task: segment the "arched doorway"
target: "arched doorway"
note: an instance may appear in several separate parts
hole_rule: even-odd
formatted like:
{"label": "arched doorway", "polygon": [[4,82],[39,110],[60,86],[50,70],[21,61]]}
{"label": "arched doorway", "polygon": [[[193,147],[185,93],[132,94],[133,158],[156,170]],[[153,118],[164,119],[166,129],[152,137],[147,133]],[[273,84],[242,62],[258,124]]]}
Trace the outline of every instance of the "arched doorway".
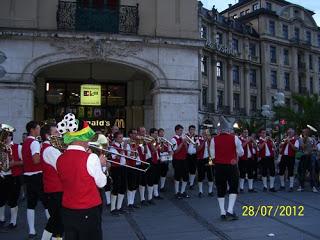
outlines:
{"label": "arched doorway", "polygon": [[[35,90],[34,113],[35,119],[39,121],[50,119],[59,119],[67,112],[73,112],[80,119],[90,121],[91,125],[97,130],[107,131],[111,126],[116,125],[124,131],[134,127],[145,125],[150,128],[154,122],[154,114],[152,100],[150,92],[153,87],[153,82],[151,77],[147,74],[139,69],[123,64],[112,62],[91,61],[87,62],[70,62],[58,64],[41,69],[35,78],[36,92]],[[84,94],[80,87],[85,84],[89,84],[96,87],[101,95],[100,103],[89,104],[81,102],[81,94]]]}

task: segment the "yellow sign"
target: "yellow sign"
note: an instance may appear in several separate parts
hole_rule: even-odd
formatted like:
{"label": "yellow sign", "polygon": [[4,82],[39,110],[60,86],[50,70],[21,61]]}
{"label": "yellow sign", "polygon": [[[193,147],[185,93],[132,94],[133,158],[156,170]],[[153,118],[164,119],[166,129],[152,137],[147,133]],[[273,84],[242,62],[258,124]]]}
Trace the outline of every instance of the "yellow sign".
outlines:
{"label": "yellow sign", "polygon": [[101,85],[91,84],[82,84],[80,94],[81,94],[80,99],[80,104],[83,105],[96,106],[100,106],[101,104]]}
{"label": "yellow sign", "polygon": [[[91,126],[96,127],[109,127],[111,126],[111,122],[108,120],[89,120],[87,121]],[[124,119],[115,119],[114,126],[117,126],[119,128],[125,128],[125,123]]]}

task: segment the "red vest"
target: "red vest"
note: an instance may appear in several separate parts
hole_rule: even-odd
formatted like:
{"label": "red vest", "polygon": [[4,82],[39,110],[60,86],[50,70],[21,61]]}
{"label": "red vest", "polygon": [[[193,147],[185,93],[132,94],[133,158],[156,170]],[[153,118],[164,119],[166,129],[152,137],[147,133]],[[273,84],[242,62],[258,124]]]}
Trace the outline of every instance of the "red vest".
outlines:
{"label": "red vest", "polygon": [[176,160],[185,160],[187,156],[187,149],[185,145],[184,146],[183,141],[181,137],[179,138],[178,139],[175,135],[174,138],[175,139],[177,143],[177,147],[179,147],[182,143],[183,145],[179,152],[175,152],[173,155],[173,159]]}
{"label": "red vest", "polygon": [[[267,140],[267,145],[269,149],[270,153],[270,157],[274,157],[274,151],[272,142],[269,138],[269,140]],[[264,143],[262,149],[259,149],[259,153],[261,158],[265,158],[266,154],[266,148]],[[260,138],[259,141],[259,145],[265,142],[264,140]]]}
{"label": "red vest", "polygon": [[44,192],[49,193],[58,192],[62,192],[62,187],[60,179],[57,172],[55,168],[45,162],[43,158],[43,153],[45,149],[51,146],[51,145],[47,143],[43,143],[42,146],[40,154],[40,159],[42,167],[43,173],[43,178]]}
{"label": "red vest", "polygon": [[[244,154],[241,158],[240,156],[240,160],[247,160],[248,158],[248,148],[249,146],[249,150],[251,154],[251,158],[253,158],[254,154],[253,153],[253,146],[252,142],[249,142],[248,144],[243,147],[244,151]],[[242,143],[242,144],[248,140],[242,137],[240,137],[240,139]]]}
{"label": "red vest", "polygon": [[142,147],[139,146],[137,150],[139,155],[139,157],[141,161],[146,161],[144,152],[143,151]]}
{"label": "red vest", "polygon": [[159,160],[159,153],[158,151],[154,151],[151,145],[151,143],[148,143],[147,146],[149,149],[151,153],[152,159],[152,163],[154,164],[158,164]]}
{"label": "red vest", "polygon": [[[280,152],[281,155],[284,155],[284,152],[288,144],[288,154],[287,156],[291,157],[295,157],[295,151],[296,153],[295,149],[292,148],[290,144],[289,146],[288,143],[287,143],[283,144],[283,145]],[[296,141],[296,138],[292,138],[290,141],[292,145],[294,145]]]}
{"label": "red vest", "polygon": [[[13,144],[12,146],[11,144],[12,154],[12,158],[14,162],[19,162],[23,161],[19,158],[19,156],[18,152],[19,144]],[[11,168],[12,174],[12,176],[19,176],[23,174],[23,166],[15,166]]]}
{"label": "red vest", "polygon": [[33,162],[31,150],[30,148],[33,141],[37,141],[34,139],[30,138],[26,138],[22,146],[22,157],[24,165],[24,172],[35,172],[42,171],[41,164],[34,164]]}
{"label": "red vest", "polygon": [[204,155],[205,147],[205,140],[203,138],[199,138],[200,148],[199,150],[198,148],[196,155],[197,153],[197,158],[198,160],[203,159]]}
{"label": "red vest", "polygon": [[[130,156],[131,157],[135,158],[135,154],[131,151],[137,151],[135,150],[136,148],[136,143],[134,143],[130,144],[131,153]],[[136,161],[134,160],[126,159],[126,164],[130,165],[131,166],[136,166]]]}
{"label": "red vest", "polygon": [[214,136],[215,154],[215,158],[214,162],[218,164],[229,164],[233,165],[237,163],[237,155],[235,141],[235,136],[230,134],[224,133],[222,133],[215,137]]}
{"label": "red vest", "polygon": [[[117,151],[115,152],[120,154],[121,149],[120,151],[121,146],[119,147],[115,144],[110,145],[115,148],[114,149]],[[120,156],[116,156],[116,158],[114,159],[112,159],[112,161],[120,163],[121,156],[120,158]],[[111,166],[114,167],[120,167],[121,165],[119,164],[111,163]],[[124,153],[121,153],[122,155],[126,155],[127,153],[128,152],[124,150]],[[126,160],[127,162],[127,159]]]}
{"label": "red vest", "polygon": [[97,187],[93,177],[88,174],[87,167],[87,161],[90,154],[84,151],[78,150],[69,149],[64,152],[57,160],[57,171],[61,181],[62,185],[63,193],[62,206],[66,208],[73,209],[87,209],[98,206],[102,203],[98,188]]}

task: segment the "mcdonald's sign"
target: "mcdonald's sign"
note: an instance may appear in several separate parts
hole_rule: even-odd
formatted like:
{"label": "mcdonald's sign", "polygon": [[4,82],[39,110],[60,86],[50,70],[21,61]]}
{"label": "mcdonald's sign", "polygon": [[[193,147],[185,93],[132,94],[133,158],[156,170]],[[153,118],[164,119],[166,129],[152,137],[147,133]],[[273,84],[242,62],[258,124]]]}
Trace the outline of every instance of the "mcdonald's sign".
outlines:
{"label": "mcdonald's sign", "polygon": [[117,126],[119,128],[125,128],[125,123],[124,119],[116,119],[114,123],[114,126]]}

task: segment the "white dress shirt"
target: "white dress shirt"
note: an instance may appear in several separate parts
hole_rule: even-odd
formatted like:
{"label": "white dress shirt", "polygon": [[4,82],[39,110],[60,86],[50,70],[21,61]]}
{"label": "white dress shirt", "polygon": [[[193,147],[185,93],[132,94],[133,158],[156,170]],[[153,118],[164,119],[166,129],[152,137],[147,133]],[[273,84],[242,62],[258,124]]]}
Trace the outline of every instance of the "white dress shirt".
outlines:
{"label": "white dress shirt", "polygon": [[[190,143],[189,145],[188,143],[188,154],[191,155],[196,154],[196,146]],[[192,139],[194,139],[194,137],[189,137]]]}
{"label": "white dress shirt", "polygon": [[[239,136],[235,136],[235,140],[236,150],[237,156],[240,157],[244,155],[244,151],[243,149],[241,140],[237,137]],[[215,157],[215,145],[214,138],[212,138],[210,145],[210,155],[213,160]]]}
{"label": "white dress shirt", "polygon": [[[283,154],[286,155],[288,155],[288,151],[290,150],[288,150],[289,146],[289,143],[287,143],[286,147]],[[297,139],[294,144],[294,147],[297,149],[299,149],[299,142]]]}
{"label": "white dress shirt", "polygon": [[[90,176],[93,177],[98,188],[101,188],[105,186],[107,182],[107,178],[105,174],[103,173],[102,168],[99,157],[96,154],[92,153],[91,153],[88,158],[87,163],[87,170]],[[69,145],[67,149],[68,150],[78,150],[86,152],[85,148],[81,146],[77,145]]]}
{"label": "white dress shirt", "polygon": [[[48,146],[43,152],[43,158],[44,162],[45,162],[50,165],[56,169],[56,165],[58,157],[61,155],[61,152],[57,149],[52,146]],[[48,141],[43,142],[49,144],[51,143]]]}
{"label": "white dress shirt", "polygon": [[[32,139],[36,141],[33,141],[30,146],[31,154],[32,158],[35,154],[40,154],[40,152],[41,146],[39,142],[34,139],[36,138],[32,136],[28,136],[27,138],[31,138]],[[24,175],[29,176],[37,174],[42,173],[42,171],[37,171],[35,172],[24,172]]]}
{"label": "white dress shirt", "polygon": [[176,135],[171,139],[171,143],[173,144],[172,150],[175,151],[177,150],[178,146],[176,139],[177,137],[179,139],[183,137]]}
{"label": "white dress shirt", "polygon": [[[115,154],[119,154],[119,149],[113,148],[111,145],[110,150],[110,152],[113,153],[115,153],[111,155],[113,160],[119,157]],[[124,165],[126,164],[126,160],[125,157],[120,157],[120,165]],[[121,144],[117,142],[115,142],[114,145],[116,145],[117,148],[122,148],[122,144]]]}

